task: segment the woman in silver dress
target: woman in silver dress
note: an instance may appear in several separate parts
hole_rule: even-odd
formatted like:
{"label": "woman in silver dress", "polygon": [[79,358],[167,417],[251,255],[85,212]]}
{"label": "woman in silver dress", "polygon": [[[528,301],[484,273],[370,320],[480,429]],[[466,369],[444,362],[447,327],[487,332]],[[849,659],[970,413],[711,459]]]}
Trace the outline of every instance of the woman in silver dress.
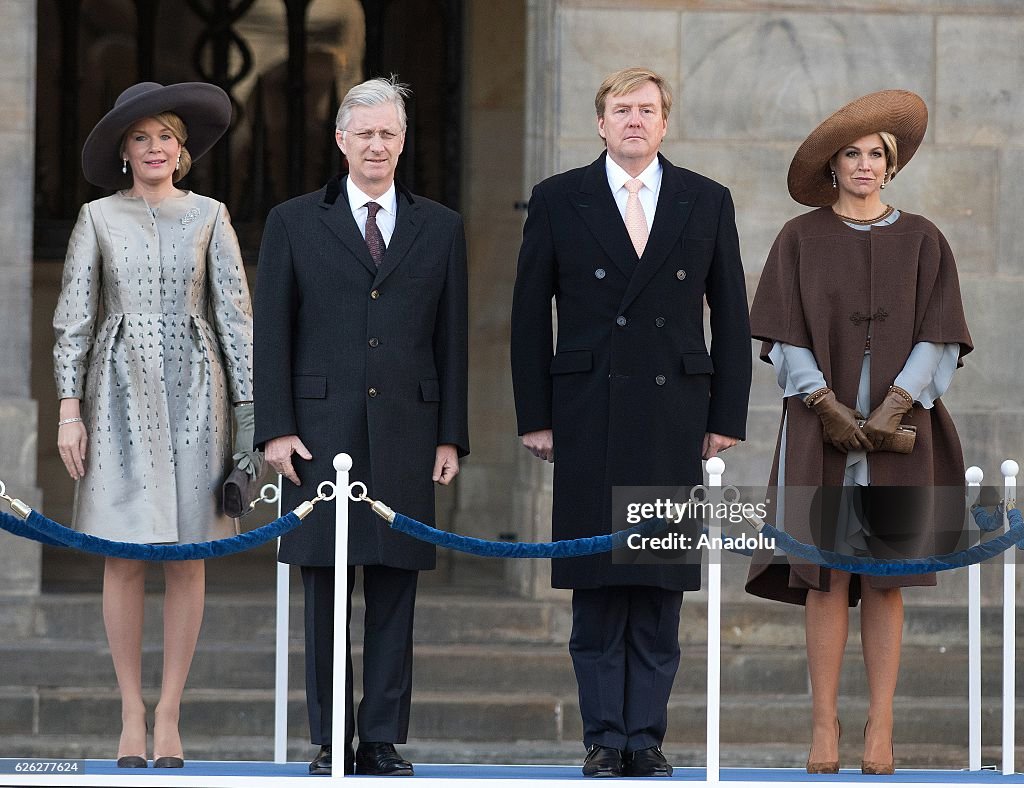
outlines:
{"label": "woman in silver dress", "polygon": [[[751,311],[752,336],[763,341],[761,357],[774,366],[783,396],[783,416],[771,477],[774,521],[796,539],[844,553],[883,559],[917,557],[952,551],[963,524],[963,457],[955,425],[941,400],[962,357],[972,350],[952,251],[939,230],[927,219],[884,203],[882,191],[912,158],[926,134],[927,110],[922,98],[906,90],[888,90],[864,96],[834,112],[807,137],[792,160],[787,184],[794,200],[818,209],[789,220],[777,238],[762,273]],[[935,574],[875,577],[836,571],[798,560],[786,561],[764,552],[753,559],[746,589],[755,595],[805,606],[807,659],[812,698],[812,730],[807,772],[832,773],[839,771],[839,683],[849,625],[849,608],[861,602],[860,633],[869,694],[861,764],[863,774],[893,773],[893,702],[898,678],[903,617],[902,587],[936,585]],[[916,428],[916,442],[897,446],[896,435],[901,425]]]}
{"label": "woman in silver dress", "polygon": [[[101,537],[131,543],[181,544],[233,536],[237,523],[219,511],[219,489],[235,453],[252,451],[252,312],[239,247],[224,204],[174,186],[229,127],[231,102],[221,89],[204,83],[140,83],[126,90],[90,134],[83,149],[83,170],[90,183],[120,191],[83,206],[69,243],[60,297],[55,314],[55,377],[60,400],[59,453],[76,486],[73,528]],[[141,684],[141,660],[145,562],[107,557],[103,585],[103,616],[122,701],[122,728],[118,751],[118,767],[147,767],[147,722]],[[205,592],[204,561],[165,561],[164,656],[161,689],[153,720],[154,767],[181,767],[184,756],[178,728],[180,702],[201,626]],[[234,446],[229,416],[233,403],[236,420]]]}

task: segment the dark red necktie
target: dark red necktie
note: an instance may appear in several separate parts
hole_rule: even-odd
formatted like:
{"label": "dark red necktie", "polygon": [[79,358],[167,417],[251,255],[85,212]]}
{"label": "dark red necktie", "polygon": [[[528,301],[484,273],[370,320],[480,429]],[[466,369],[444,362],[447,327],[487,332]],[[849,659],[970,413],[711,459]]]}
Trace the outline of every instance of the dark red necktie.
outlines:
{"label": "dark red necktie", "polygon": [[382,234],[375,218],[377,213],[381,207],[378,203],[370,201],[366,204],[367,212],[367,218],[365,228],[365,240],[374,263],[379,267],[384,255],[386,247]]}

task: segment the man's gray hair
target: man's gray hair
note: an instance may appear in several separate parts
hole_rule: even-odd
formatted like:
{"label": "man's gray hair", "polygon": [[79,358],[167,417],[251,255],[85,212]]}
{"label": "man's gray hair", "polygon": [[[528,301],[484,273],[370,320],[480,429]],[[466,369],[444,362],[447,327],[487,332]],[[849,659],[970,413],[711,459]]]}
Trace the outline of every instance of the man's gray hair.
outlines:
{"label": "man's gray hair", "polygon": [[336,116],[336,128],[343,131],[347,129],[351,119],[352,109],[357,106],[375,106],[390,103],[395,104],[403,132],[407,125],[407,118],[404,99],[412,94],[409,86],[398,81],[397,75],[393,74],[389,77],[370,79],[351,88],[344,97]]}

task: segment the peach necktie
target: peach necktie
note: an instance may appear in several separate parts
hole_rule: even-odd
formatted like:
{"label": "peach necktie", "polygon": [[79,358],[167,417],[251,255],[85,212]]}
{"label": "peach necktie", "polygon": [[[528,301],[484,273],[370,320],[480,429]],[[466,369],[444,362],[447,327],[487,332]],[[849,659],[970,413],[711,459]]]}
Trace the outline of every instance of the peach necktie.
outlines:
{"label": "peach necktie", "polygon": [[625,218],[625,225],[638,257],[642,257],[649,235],[648,224],[638,194],[644,183],[638,179],[634,178],[627,181],[624,185],[629,194],[626,205]]}

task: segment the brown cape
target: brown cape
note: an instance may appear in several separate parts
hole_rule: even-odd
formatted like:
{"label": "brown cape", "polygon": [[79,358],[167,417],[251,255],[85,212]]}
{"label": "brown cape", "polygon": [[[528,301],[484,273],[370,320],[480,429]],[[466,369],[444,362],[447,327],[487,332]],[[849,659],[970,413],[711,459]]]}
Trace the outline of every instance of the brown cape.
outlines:
{"label": "brown cape", "polygon": [[[929,220],[903,211],[894,224],[865,231],[851,228],[827,206],[792,219],[782,228],[765,265],[751,311],[752,336],[763,341],[761,357],[765,362],[775,341],[811,349],[827,384],[844,404],[855,407],[865,343],[871,326],[870,400],[872,409],[881,402],[917,342],[959,343],[961,358],[973,349],[963,310],[954,258],[945,238]],[[871,519],[875,557],[917,557],[954,548],[963,527],[964,467],[961,448],[953,422],[940,400],[929,410],[916,405],[901,423],[917,426],[917,442],[911,455],[880,452],[868,454],[872,489],[895,486],[915,488],[914,505],[879,506],[893,516]],[[812,499],[817,488],[842,488],[846,455],[824,443],[819,418],[794,396],[784,399],[786,434],[786,532],[801,541],[829,547],[835,531],[834,511],[823,515]],[[794,559],[772,562],[771,551],[759,551],[752,560],[746,590],[755,595],[803,605],[808,588],[829,590],[829,570]],[[935,585],[934,574],[897,577],[869,577],[872,587]],[[780,432],[769,484],[774,488],[778,483]],[[851,581],[851,604],[856,604],[860,585]]]}

